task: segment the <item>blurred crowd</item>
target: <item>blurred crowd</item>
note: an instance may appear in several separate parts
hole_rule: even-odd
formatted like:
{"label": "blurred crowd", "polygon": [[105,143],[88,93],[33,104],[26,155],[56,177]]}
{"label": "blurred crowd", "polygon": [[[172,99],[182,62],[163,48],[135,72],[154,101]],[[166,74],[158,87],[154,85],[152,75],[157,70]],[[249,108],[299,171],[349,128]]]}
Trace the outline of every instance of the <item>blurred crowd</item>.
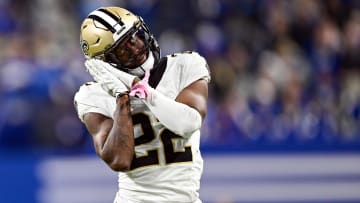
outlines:
{"label": "blurred crowd", "polygon": [[35,0],[31,1],[9,0],[0,0],[0,148],[41,148],[92,151],[91,141],[83,125],[77,117],[73,103],[73,96],[83,82],[91,80],[83,65],[84,59],[79,46],[79,27],[82,20],[91,11],[100,6],[119,6],[124,7],[143,17],[162,48],[162,55],[188,50],[196,50],[208,60],[212,76],[209,94],[208,114],[202,132],[202,146],[206,149],[273,149],[302,148],[315,149],[319,148],[360,149],[360,1],[350,0],[193,0],[176,1],[156,0],[110,0],[106,1],[86,0]]}

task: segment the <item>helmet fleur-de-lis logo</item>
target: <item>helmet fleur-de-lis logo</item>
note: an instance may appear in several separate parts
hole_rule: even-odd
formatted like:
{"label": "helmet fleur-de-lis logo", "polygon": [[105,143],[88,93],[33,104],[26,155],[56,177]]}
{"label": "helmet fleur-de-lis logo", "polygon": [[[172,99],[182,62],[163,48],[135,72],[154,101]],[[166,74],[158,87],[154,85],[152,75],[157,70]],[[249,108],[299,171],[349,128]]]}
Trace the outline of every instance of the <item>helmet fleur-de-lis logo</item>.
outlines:
{"label": "helmet fleur-de-lis logo", "polygon": [[81,40],[81,42],[80,42],[82,50],[85,55],[89,55],[89,45],[87,41],[85,40]]}

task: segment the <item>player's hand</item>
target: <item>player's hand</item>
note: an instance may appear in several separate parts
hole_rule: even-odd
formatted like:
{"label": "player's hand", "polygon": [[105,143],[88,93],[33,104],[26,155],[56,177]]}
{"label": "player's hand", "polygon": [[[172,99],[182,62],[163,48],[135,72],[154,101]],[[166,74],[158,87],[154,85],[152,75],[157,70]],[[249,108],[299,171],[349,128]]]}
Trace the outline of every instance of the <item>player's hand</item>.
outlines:
{"label": "player's hand", "polygon": [[129,96],[135,96],[142,99],[148,99],[150,96],[150,88],[151,88],[148,84],[148,80],[151,72],[147,71],[146,70],[144,78],[140,81],[138,82],[131,88]]}
{"label": "player's hand", "polygon": [[109,73],[108,69],[102,64],[106,62],[100,63],[98,62],[101,60],[95,59],[90,59],[84,62],[87,69],[87,71],[91,74],[95,81],[99,82],[104,90],[108,92],[111,96],[117,97],[120,93],[124,93],[130,89],[126,87],[122,81],[121,81],[115,76],[110,72]]}
{"label": "player's hand", "polygon": [[132,75],[118,69],[117,69],[108,63],[104,62],[105,61],[95,59],[91,59],[92,61],[91,60],[92,65],[93,65],[106,70],[112,74],[117,78],[124,84],[129,88],[131,88],[135,78],[137,77],[133,75]]}

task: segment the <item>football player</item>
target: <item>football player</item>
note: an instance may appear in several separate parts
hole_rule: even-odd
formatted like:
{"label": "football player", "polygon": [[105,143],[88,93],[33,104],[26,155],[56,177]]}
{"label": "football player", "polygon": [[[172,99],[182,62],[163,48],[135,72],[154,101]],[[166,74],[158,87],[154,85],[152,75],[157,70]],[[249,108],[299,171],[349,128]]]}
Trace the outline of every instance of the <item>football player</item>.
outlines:
{"label": "football player", "polygon": [[112,169],[118,172],[118,182],[119,188],[114,201],[119,203],[134,202],[201,202],[198,193],[203,166],[203,160],[199,149],[200,135],[200,130],[207,111],[208,83],[210,79],[210,74],[205,59],[196,52],[188,52],[172,54],[161,58],[159,45],[142,18],[125,9],[117,7],[101,7],[90,13],[81,24],[80,42],[82,50],[86,58],[85,65],[88,72],[93,76],[94,80],[81,86],[74,99],[79,118],[84,123],[92,137],[96,153]]}

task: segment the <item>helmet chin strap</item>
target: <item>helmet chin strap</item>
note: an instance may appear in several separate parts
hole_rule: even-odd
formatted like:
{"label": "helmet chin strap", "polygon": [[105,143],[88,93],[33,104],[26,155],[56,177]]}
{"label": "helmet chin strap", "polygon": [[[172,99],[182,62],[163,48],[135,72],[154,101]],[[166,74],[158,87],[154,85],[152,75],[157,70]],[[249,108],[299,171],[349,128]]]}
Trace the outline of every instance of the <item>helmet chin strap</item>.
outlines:
{"label": "helmet chin strap", "polygon": [[149,53],[147,58],[143,64],[135,68],[129,69],[128,68],[128,73],[139,77],[142,78],[144,77],[146,71],[149,71],[154,67],[155,59],[151,50],[149,50]]}

